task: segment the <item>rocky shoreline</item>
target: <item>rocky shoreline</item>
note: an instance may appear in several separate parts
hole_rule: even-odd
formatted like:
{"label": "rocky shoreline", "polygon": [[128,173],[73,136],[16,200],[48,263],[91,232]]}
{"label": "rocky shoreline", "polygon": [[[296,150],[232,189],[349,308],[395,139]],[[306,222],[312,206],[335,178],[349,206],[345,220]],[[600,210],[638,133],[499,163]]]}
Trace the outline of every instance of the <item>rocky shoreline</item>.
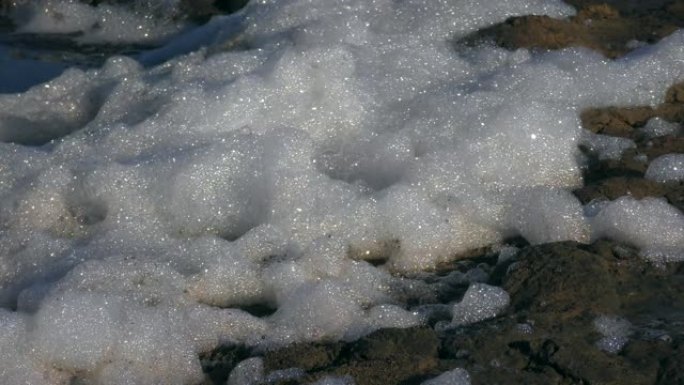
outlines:
{"label": "rocky shoreline", "polygon": [[[604,239],[590,244],[563,242],[531,246],[521,239],[510,242],[520,249],[507,259],[492,251],[479,250],[432,275],[426,283],[438,287],[436,298],[414,298],[414,303],[431,308],[426,326],[404,329],[382,329],[356,341],[298,344],[270,351],[252,351],[244,346],[225,345],[200,356],[207,378],[205,384],[225,384],[240,363],[257,356],[265,374],[258,380],[271,384],[310,384],[329,376],[352,380],[359,385],[419,384],[444,372],[460,367],[468,371],[473,384],[640,384],[675,385],[684,383],[684,262],[657,264],[644,260],[632,246]],[[581,147],[587,158],[583,186],[573,192],[583,204],[629,196],[636,198],[660,197],[684,212],[684,182],[658,182],[644,177],[650,163],[661,155],[684,152],[684,84],[675,84],[667,91],[665,100],[658,106],[620,106],[585,109],[580,117],[585,129],[597,134],[629,139],[635,144],[614,158],[603,159],[590,145]],[[565,21],[533,15],[514,18],[486,29],[455,44],[470,44],[487,40],[511,49],[551,50],[580,45],[614,59],[642,46],[656,42],[684,25],[684,1],[662,0],[652,2],[565,0],[578,9],[577,15]],[[443,327],[451,312],[441,310],[459,301],[472,281],[501,286],[510,294],[511,302],[506,312],[495,318],[465,326]],[[236,11],[245,1],[205,1],[187,7],[187,18],[203,21],[215,13]],[[655,117],[679,127],[662,135],[645,134],[642,128]],[[444,278],[456,271],[469,276],[468,280],[454,281]],[[0,17],[0,32],[11,28],[11,22]],[[7,10],[12,2],[0,0],[0,9]],[[95,47],[92,56],[101,55],[104,48]],[[84,49],[65,44],[63,50]]]}
{"label": "rocky shoreline", "polygon": [[[511,304],[507,312],[497,318],[458,328],[441,330],[431,327],[381,330],[353,342],[297,344],[282,349],[257,353],[262,357],[265,373],[271,373],[269,384],[301,384],[312,383],[328,376],[339,377],[351,376],[357,385],[418,384],[453,368],[464,368],[469,372],[473,384],[681,384],[684,378],[684,299],[680,296],[684,288],[684,263],[656,266],[641,259],[634,249],[609,241],[599,241],[591,245],[565,242],[526,247],[504,265],[486,266],[492,269],[488,282],[501,285],[511,294]],[[202,363],[211,380],[207,384],[224,383],[233,368],[252,354],[243,346],[224,346],[202,357]],[[626,325],[620,335],[613,330],[603,331],[597,324],[601,319]],[[502,276],[496,272],[503,270],[510,272]]]}
{"label": "rocky shoreline", "polygon": [[[242,346],[224,346],[202,356],[203,366],[209,378],[205,384],[223,384],[240,362],[253,356],[263,357],[264,382],[271,384],[308,384],[327,378],[350,378],[358,385],[418,384],[455,368],[467,369],[473,384],[552,384],[679,385],[684,383],[684,263],[655,264],[645,260],[629,245],[603,239],[589,245],[567,242],[530,246],[520,239],[522,249],[513,257],[497,265],[497,254],[474,252],[471,257],[458,261],[458,266],[468,266],[487,271],[485,283],[504,287],[511,296],[511,304],[506,313],[496,318],[457,328],[441,330],[439,313],[425,327],[380,330],[353,342],[299,344],[268,352],[251,352]],[[588,160],[584,173],[585,184],[573,192],[583,204],[627,196],[637,198],[660,197],[684,212],[684,182],[657,182],[643,177],[650,162],[663,154],[684,153],[684,83],[670,86],[660,106],[624,106],[586,109],[580,116],[584,127],[592,133],[630,139],[636,144],[614,159],[602,159],[590,148],[582,148]],[[642,45],[656,42],[684,25],[684,1],[662,1],[654,2],[569,0],[578,10],[577,15],[569,20],[557,20],[546,17],[528,16],[510,19],[466,39],[466,44],[487,39],[510,49],[525,48],[544,50],[580,46],[596,50],[612,60]],[[645,135],[642,129],[652,117],[679,125],[679,129],[660,136]],[[450,287],[442,305],[460,301],[467,286]]]}

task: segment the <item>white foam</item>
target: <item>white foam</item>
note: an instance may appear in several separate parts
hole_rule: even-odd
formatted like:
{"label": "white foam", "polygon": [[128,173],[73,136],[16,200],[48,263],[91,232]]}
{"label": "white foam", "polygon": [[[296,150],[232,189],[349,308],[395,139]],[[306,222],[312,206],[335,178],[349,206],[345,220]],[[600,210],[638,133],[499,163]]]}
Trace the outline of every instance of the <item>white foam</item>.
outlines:
{"label": "white foam", "polygon": [[12,11],[13,20],[17,26],[17,32],[24,33],[65,34],[78,34],[75,40],[81,43],[146,43],[159,41],[176,33],[183,27],[183,22],[173,21],[173,16],[177,16],[180,1],[174,0],[139,0],[126,5],[101,4],[97,6],[75,1],[63,0],[37,0],[28,2],[15,2],[18,4]]}
{"label": "white foam", "polygon": [[463,298],[459,303],[455,304],[452,310],[453,315],[452,322],[453,325],[465,325],[477,322],[498,316],[501,313],[507,308],[510,302],[510,295],[502,288],[481,283],[474,283],[470,285]]}
{"label": "white foam", "polygon": [[470,377],[469,373],[464,369],[458,368],[446,372],[432,379],[422,382],[421,385],[471,385]]}
{"label": "white foam", "polygon": [[518,247],[512,246],[506,246],[501,248],[498,252],[497,264],[500,264],[512,259],[513,258],[517,255],[520,249]]}
{"label": "white foam", "polygon": [[265,377],[264,372],[264,365],[262,357],[254,357],[242,361],[232,370],[228,379],[227,385],[255,385],[261,383]]}
{"label": "white foam", "polygon": [[630,322],[625,319],[620,317],[603,315],[598,317],[594,321],[594,327],[603,337],[596,344],[597,347],[602,350],[612,354],[616,354],[620,352],[624,346],[628,343],[629,337],[632,333],[632,326]]}
{"label": "white foam", "polygon": [[317,385],[354,385],[355,383],[353,379],[349,376],[342,377],[336,376],[327,376],[312,384]]}
{"label": "white foam", "polygon": [[676,134],[681,128],[680,124],[669,122],[659,117],[655,117],[648,120],[648,121],[639,131],[648,137],[655,137],[667,135]]}
{"label": "white foam", "polygon": [[593,238],[596,239],[605,237],[629,244],[639,248],[642,255],[649,259],[660,262],[677,261],[684,259],[684,215],[677,209],[667,203],[663,198],[646,198],[639,200],[629,197],[622,197],[604,206],[598,214],[592,219],[593,229]]}
{"label": "white foam", "polygon": [[284,382],[295,381],[305,376],[306,372],[302,369],[294,367],[293,368],[289,368],[277,370],[271,372],[265,377],[264,382],[267,383],[275,383]]}
{"label": "white foam", "polygon": [[[0,143],[0,304],[19,309],[9,317],[19,326],[29,322],[35,328],[8,327],[9,338],[27,342],[6,348],[22,360],[27,378],[39,372],[49,385],[67,379],[92,383],[196,383],[203,379],[197,354],[226,343],[262,348],[300,341],[353,339],[382,327],[405,327],[421,323],[418,313],[407,310],[408,293],[434,295],[434,288],[410,278],[473,249],[499,243],[519,234],[532,243],[565,240],[587,241],[589,232],[633,242],[647,254],[681,255],[681,216],[664,202],[626,200],[610,204],[588,223],[578,200],[568,191],[582,184],[577,145],[582,135],[578,114],[587,105],[659,104],[668,85],[684,78],[684,35],[680,32],[614,62],[581,48],[536,55],[525,50],[511,51],[491,46],[462,47],[453,40],[512,16],[529,13],[568,16],[573,10],[559,1],[518,0],[494,4],[475,1],[319,1],[254,1],[240,14],[219,18],[180,45],[170,44],[148,58],[147,65],[201,45],[208,46],[147,69],[131,58],[110,58],[102,68],[86,71],[70,69],[56,79],[22,94],[0,96],[0,132],[5,143]],[[454,323],[464,324],[496,316],[507,307],[508,295],[501,289],[474,283],[461,304],[454,305]],[[272,308],[272,315],[257,317],[239,309]],[[0,364],[12,384],[16,359]],[[488,276],[480,269],[461,279],[480,282]]]}
{"label": "white foam", "polygon": [[627,149],[636,148],[635,142],[631,139],[604,135],[595,134],[589,131],[584,131],[580,142],[590,150],[598,154],[598,158],[601,160],[609,159],[618,160]]}
{"label": "white foam", "polygon": [[645,178],[659,182],[671,182],[684,181],[684,154],[666,154],[668,155],[663,155],[651,161],[645,174]]}

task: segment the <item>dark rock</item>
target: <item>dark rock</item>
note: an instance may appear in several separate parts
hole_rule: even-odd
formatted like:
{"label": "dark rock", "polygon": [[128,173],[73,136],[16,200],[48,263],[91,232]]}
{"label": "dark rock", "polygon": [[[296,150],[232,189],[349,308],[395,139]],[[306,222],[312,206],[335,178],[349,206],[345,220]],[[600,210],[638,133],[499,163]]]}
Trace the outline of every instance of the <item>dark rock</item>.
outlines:
{"label": "dark rock", "polygon": [[635,139],[635,129],[646,124],[648,120],[656,116],[656,112],[651,107],[629,107],[623,108],[609,107],[607,108],[591,108],[582,112],[580,117],[584,128],[594,133]]}
{"label": "dark rock", "polygon": [[[612,315],[627,318],[634,326],[634,330],[644,330],[664,319],[660,324],[666,333],[677,335],[677,323],[683,320],[684,301],[678,299],[676,293],[684,288],[681,266],[670,266],[665,269],[655,267],[640,259],[635,251],[609,241],[602,241],[592,245],[584,245],[567,242],[528,247],[517,255],[517,266],[504,280],[504,287],[510,292],[512,304],[507,317],[485,322],[450,332],[443,338],[442,357],[454,359],[461,357],[458,363],[469,371],[475,384],[654,384],[659,377],[664,382],[677,377],[680,363],[667,340],[647,337],[648,332],[632,338],[621,354],[609,354],[598,349],[595,344],[602,336],[594,329],[593,320],[600,315]],[[459,352],[468,351],[466,356]]]}
{"label": "dark rock", "polygon": [[[319,343],[301,343],[263,353],[266,372],[295,368],[301,369],[305,374],[295,379],[282,380],[276,384],[308,384],[327,376],[351,376],[357,384],[417,384],[450,369],[464,368],[471,374],[473,384],[545,384],[666,385],[683,384],[684,308],[684,262],[655,267],[638,256],[638,251],[626,245],[605,240],[589,245],[565,242],[523,247],[500,279],[511,296],[511,305],[505,314],[486,321],[437,333],[426,327],[380,330],[353,342]],[[596,344],[603,336],[595,329],[594,322],[600,316],[619,317],[631,322],[631,332],[626,344],[618,354],[604,352]],[[229,362],[226,367],[235,367],[236,359],[218,359]]]}
{"label": "dark rock", "polygon": [[[554,243],[525,249],[517,256],[518,263],[515,270],[504,280],[504,287],[511,296],[511,305],[514,311],[523,311],[539,315],[544,314],[543,320],[548,322],[549,326],[589,316],[593,314],[614,313],[620,304],[618,295],[611,284],[614,278],[610,270],[609,261],[584,250],[577,243]],[[587,279],[605,284],[599,285],[587,284]]]}
{"label": "dark rock", "polygon": [[352,354],[356,359],[383,360],[397,358],[397,356],[404,356],[400,358],[414,357],[416,359],[424,358],[429,360],[437,356],[439,343],[436,335],[432,329],[426,328],[410,328],[408,329],[389,329],[381,330],[361,339],[353,345]]}
{"label": "dark rock", "polygon": [[673,153],[684,153],[684,137],[668,135],[651,139],[643,143],[640,147],[640,151],[647,156],[651,160],[663,155]]}
{"label": "dark rock", "polygon": [[665,358],[657,380],[656,385],[684,385],[684,346],[680,345],[676,350],[675,353]]}
{"label": "dark rock", "polygon": [[639,199],[649,196],[663,196],[668,192],[667,185],[637,177],[617,177],[610,177],[590,184],[579,189],[574,192],[581,202],[585,204],[596,199],[606,199],[613,200],[626,195]]}
{"label": "dark rock", "polygon": [[307,371],[316,370],[327,367],[333,364],[340,354],[343,344],[341,343],[322,344],[314,343],[299,343],[287,347],[266,352],[264,356],[264,367],[267,372],[283,369],[292,368],[299,368]]}
{"label": "dark rock", "polygon": [[651,161],[663,155],[673,153],[684,153],[684,137],[681,129],[678,133],[651,138],[646,136],[638,130],[651,119],[657,117],[673,123],[684,124],[684,82],[672,86],[667,90],[664,103],[658,106],[590,108],[581,113],[581,120],[584,128],[595,133],[628,138],[635,141],[636,148],[626,150],[619,159],[598,160],[598,154],[591,153],[588,149],[582,149],[585,153],[587,161],[584,173],[585,185],[573,192],[584,205],[592,200],[603,199],[613,200],[626,195],[640,199],[648,196],[665,198],[672,205],[684,211],[684,184],[676,182],[661,183],[644,179],[644,175]]}
{"label": "dark rock", "polygon": [[373,333],[354,342],[343,345],[338,343],[325,345],[317,344],[300,344],[266,353],[264,358],[266,371],[280,370],[295,367],[307,370],[308,374],[301,383],[313,382],[325,376],[352,376],[357,384],[362,385],[399,384],[414,381],[418,383],[427,376],[434,373],[439,364],[438,355],[439,342],[434,331],[428,328],[409,328],[407,329],[386,329]]}
{"label": "dark rock", "polygon": [[204,385],[219,384],[225,384],[231,372],[239,362],[250,357],[251,353],[248,349],[242,346],[221,346],[209,352],[200,355],[200,361],[203,370],[207,377]]}

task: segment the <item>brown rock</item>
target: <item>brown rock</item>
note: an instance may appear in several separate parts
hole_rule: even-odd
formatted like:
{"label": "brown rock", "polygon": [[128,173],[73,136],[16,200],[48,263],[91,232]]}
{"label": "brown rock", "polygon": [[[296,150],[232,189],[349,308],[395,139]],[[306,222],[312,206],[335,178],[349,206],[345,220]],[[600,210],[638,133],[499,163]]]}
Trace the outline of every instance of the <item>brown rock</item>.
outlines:
{"label": "brown rock", "polygon": [[[670,87],[666,93],[665,103],[684,103],[684,83],[679,83]],[[684,9],[684,4],[682,4],[682,9]]]}
{"label": "brown rock", "polygon": [[[516,311],[525,310],[532,313],[544,313],[549,315],[550,321],[555,323],[566,322],[593,314],[612,313],[616,311],[620,303],[617,293],[611,289],[610,283],[613,279],[607,261],[581,249],[577,243],[556,243],[525,248],[518,257],[518,264],[512,274],[505,279],[503,287],[512,295],[511,307]],[[586,281],[588,277],[606,284],[600,286],[588,285]]]}
{"label": "brown rock", "polygon": [[595,133],[614,136],[630,138],[634,138],[635,134],[635,128],[644,125],[650,119],[657,115],[651,107],[633,107],[623,108],[609,107],[607,108],[592,108],[582,111],[580,118],[584,128]]}
{"label": "brown rock", "polygon": [[584,204],[596,199],[603,199],[614,200],[623,196],[631,196],[637,199],[641,199],[648,196],[655,197],[662,197],[669,191],[666,185],[639,177],[611,177],[583,187],[573,192]]}
{"label": "brown rock", "polygon": [[332,364],[339,354],[342,346],[341,343],[320,344],[314,343],[299,343],[287,347],[266,352],[264,356],[264,367],[267,372],[275,370],[291,368],[299,368],[308,371],[323,368]]}
{"label": "brown rock", "polygon": [[268,352],[264,356],[266,372],[294,367],[308,371],[306,378],[301,379],[301,383],[311,383],[325,376],[352,376],[356,384],[367,385],[401,384],[414,378],[422,378],[434,372],[439,364],[438,352],[439,341],[433,329],[421,327],[402,329],[385,329],[378,331],[349,344],[299,344]]}
{"label": "brown rock", "polygon": [[569,47],[586,47],[597,51],[610,58],[614,58],[624,55],[635,47],[631,44],[634,40],[651,43],[657,41],[684,26],[684,12],[680,12],[684,6],[680,0],[632,1],[570,0],[566,1],[578,9],[576,16],[566,19],[554,19],[543,16],[524,16],[512,18],[505,22],[477,32],[463,40],[469,42],[493,39],[497,44],[511,49],[530,48],[553,50]]}

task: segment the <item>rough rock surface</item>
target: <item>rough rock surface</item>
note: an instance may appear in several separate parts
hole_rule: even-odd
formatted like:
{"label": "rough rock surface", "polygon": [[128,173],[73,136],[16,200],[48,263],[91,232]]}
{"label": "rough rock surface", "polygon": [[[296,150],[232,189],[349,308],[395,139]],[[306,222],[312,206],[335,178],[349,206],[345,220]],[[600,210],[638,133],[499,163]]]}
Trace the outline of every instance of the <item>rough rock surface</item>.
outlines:
{"label": "rough rock surface", "polygon": [[[596,108],[586,110],[582,113],[581,118],[584,128],[598,134],[627,138],[636,142],[636,148],[625,151],[619,159],[599,160],[597,156],[587,150],[588,162],[585,172],[585,185],[575,191],[575,195],[584,203],[599,199],[613,200],[625,195],[631,195],[638,199],[649,196],[666,198],[670,204],[684,211],[684,183],[678,182],[661,183],[644,179],[644,174],[651,161],[665,154],[676,153],[684,153],[684,136],[681,128],[684,123],[684,84],[676,84],[669,88],[666,94],[665,102],[656,107],[643,106]],[[680,129],[676,133],[653,137],[646,136],[639,130],[652,118],[659,118],[671,123],[679,124]]]}
{"label": "rough rock surface", "polygon": [[494,40],[499,45],[513,49],[520,48],[557,49],[573,46],[581,46],[598,51],[610,58],[618,57],[643,44],[655,42],[684,26],[684,0],[624,1],[568,0],[567,3],[576,7],[578,11],[576,15],[566,20],[556,19],[545,16],[530,15],[511,18],[505,22],[480,31],[465,39],[466,43],[484,40]]}
{"label": "rough rock surface", "polygon": [[[276,383],[287,384],[307,384],[326,376],[351,376],[358,385],[387,384],[418,384],[447,370],[459,367],[468,370],[474,384],[680,384],[684,376],[684,289],[684,263],[656,267],[641,259],[633,249],[610,241],[600,241],[591,245],[565,242],[526,247],[504,265],[509,273],[502,278],[503,287],[511,294],[511,305],[506,313],[494,319],[463,327],[442,330],[425,327],[381,330],[352,343],[301,344],[263,353],[266,372],[295,368],[301,369],[305,374]],[[602,337],[593,324],[601,316],[619,317],[631,323],[628,341],[618,354],[604,352],[597,344]],[[225,380],[235,360],[214,361],[204,358],[206,371],[224,374],[213,378],[217,384]],[[490,283],[497,279],[493,274]]]}

